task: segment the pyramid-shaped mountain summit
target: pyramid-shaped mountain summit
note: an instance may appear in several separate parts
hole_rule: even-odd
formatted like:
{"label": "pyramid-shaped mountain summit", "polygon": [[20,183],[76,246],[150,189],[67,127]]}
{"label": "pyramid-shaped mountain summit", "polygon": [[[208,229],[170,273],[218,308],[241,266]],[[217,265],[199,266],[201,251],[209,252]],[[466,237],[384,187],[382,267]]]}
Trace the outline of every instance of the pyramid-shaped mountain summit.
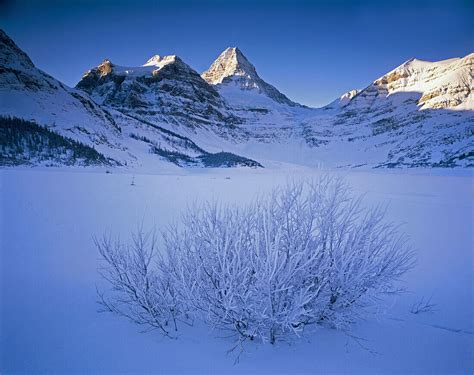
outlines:
{"label": "pyramid-shaped mountain summit", "polygon": [[258,74],[255,68],[238,47],[229,47],[221,53],[217,59],[212,64],[209,69],[202,74],[202,78],[207,82],[217,88],[219,92],[231,102],[235,102],[240,92],[243,96],[251,94],[259,94],[268,98],[277,103],[293,106],[301,106],[292,101],[273,86],[262,79]]}

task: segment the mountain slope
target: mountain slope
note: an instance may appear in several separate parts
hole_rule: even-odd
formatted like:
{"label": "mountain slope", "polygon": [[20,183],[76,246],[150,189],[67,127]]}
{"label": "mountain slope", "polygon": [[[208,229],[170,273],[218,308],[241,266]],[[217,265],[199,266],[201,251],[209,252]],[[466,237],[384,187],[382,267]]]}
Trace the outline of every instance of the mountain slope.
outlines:
{"label": "mountain slope", "polygon": [[464,110],[474,110],[474,53],[462,58],[457,58],[436,62],[431,62],[415,59],[411,59],[375,81],[368,87],[358,94],[351,102],[352,107],[360,109],[367,109],[379,100],[401,93],[409,94],[413,93],[414,100],[420,109],[441,109]]}
{"label": "mountain slope", "polygon": [[[411,59],[378,79],[344,103],[340,100],[339,105],[330,104],[317,114],[305,120],[306,138],[309,143],[316,145],[327,144],[327,152],[334,153],[334,159],[343,165],[361,165],[399,167],[443,167],[474,166],[474,53],[465,57],[436,62],[429,62]],[[345,148],[346,160],[336,153],[335,148]]]}
{"label": "mountain slope", "polygon": [[136,67],[122,67],[105,60],[97,67],[86,72],[76,87],[88,93],[97,103],[140,119],[169,126],[194,128],[214,126],[216,131],[223,134],[235,125],[238,119],[229,112],[225,102],[213,87],[209,85],[191,68],[176,56],[166,56],[162,57],[155,55],[142,66]]}
{"label": "mountain slope", "polygon": [[[348,92],[327,106],[317,109],[297,105],[260,78],[253,66],[237,48],[227,49],[202,77],[176,56],[154,56],[141,67],[120,67],[107,60],[85,74],[76,89],[71,89],[35,67],[29,58],[4,32],[0,30],[0,116],[31,120],[60,136],[82,144],[91,149],[79,151],[78,155],[93,154],[94,149],[109,163],[115,161],[127,167],[141,167],[147,170],[169,168],[171,163],[180,166],[259,166],[254,160],[238,156],[244,154],[256,160],[268,160],[335,167],[474,167],[474,55],[437,62],[429,62],[412,59],[384,75],[362,90]],[[78,150],[82,147],[37,129],[42,142],[59,142],[62,151],[67,145]],[[35,134],[24,140],[31,145]],[[9,138],[17,139],[21,132],[17,132]],[[94,160],[103,160],[96,155]]]}
{"label": "mountain slope", "polygon": [[238,48],[226,48],[212,64],[209,69],[202,74],[203,78],[223,96],[237,117],[241,119],[240,127],[248,133],[248,139],[240,140],[245,142],[254,140],[265,143],[271,143],[299,136],[300,131],[298,125],[302,116],[308,116],[313,110],[292,101],[273,86],[261,79],[255,68]]}
{"label": "mountain slope", "polygon": [[100,165],[115,165],[114,161],[108,159],[92,147],[76,141],[68,137],[63,136],[49,129],[45,126],[41,126],[33,122],[16,118],[4,117],[0,117],[0,165],[33,165],[42,164],[59,166],[64,165],[79,165],[83,166]]}
{"label": "mountain slope", "polygon": [[87,143],[91,143],[99,147],[114,148],[119,147],[114,140],[120,133],[120,128],[110,113],[99,106],[81,92],[67,87],[60,82],[36,68],[30,58],[0,29],[0,115],[18,117],[37,121],[42,124],[47,124],[59,131]]}
{"label": "mountain slope", "polygon": [[[68,145],[78,148],[67,139],[80,142],[86,147],[96,149],[109,164],[115,162],[124,166],[143,167],[148,169],[159,168],[169,168],[169,162],[181,166],[260,166],[252,160],[229,153],[210,153],[187,137],[155,124],[96,103],[84,91],[70,88],[35,67],[30,58],[0,29],[0,116],[7,118],[14,118],[32,121],[42,127],[36,128],[32,125],[24,128],[29,130],[34,129],[39,136],[29,134],[25,131],[15,133],[10,139],[17,141],[20,135],[24,134],[23,144],[31,144],[30,139],[41,139],[49,142],[45,136],[57,143],[60,136],[63,149]],[[162,78],[172,73],[174,69],[186,69],[186,65],[165,59],[162,62],[153,61],[153,69],[160,62],[163,68]],[[8,157],[8,164],[15,164],[10,153],[12,144],[1,144],[2,157]],[[33,164],[45,161],[44,154],[37,153],[38,159],[27,162]],[[208,86],[197,73],[191,73],[194,78]],[[223,101],[210,87],[210,95],[216,96],[218,101]],[[107,70],[107,63],[100,68]],[[19,154],[19,162],[25,158]],[[169,89],[174,92],[171,84]]]}
{"label": "mountain slope", "polygon": [[360,93],[360,90],[355,89],[349,91],[345,93],[335,100],[326,106],[325,105],[325,109],[338,108],[342,107],[348,104],[356,95]]}

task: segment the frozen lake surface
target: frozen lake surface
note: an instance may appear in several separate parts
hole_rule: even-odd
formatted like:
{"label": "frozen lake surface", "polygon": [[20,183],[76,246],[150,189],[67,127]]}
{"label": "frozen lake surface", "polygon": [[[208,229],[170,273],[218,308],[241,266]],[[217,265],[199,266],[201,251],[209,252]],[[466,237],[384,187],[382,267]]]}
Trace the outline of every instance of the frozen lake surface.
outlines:
{"label": "frozen lake surface", "polygon": [[[384,314],[360,323],[353,334],[364,339],[357,341],[340,332],[323,328],[297,342],[268,345],[249,345],[237,365],[226,353],[232,342],[202,326],[183,331],[179,340],[170,340],[153,333],[140,333],[137,326],[113,315],[98,313],[96,286],[102,284],[97,272],[98,256],[92,237],[107,232],[126,241],[141,221],[145,228],[166,226],[178,218],[182,209],[196,201],[213,198],[228,202],[244,202],[286,180],[315,177],[323,172],[314,169],[281,167],[260,170],[236,169],[170,171],[167,175],[135,174],[133,185],[130,173],[64,169],[26,169],[0,171],[1,200],[0,317],[1,373],[113,373],[122,372],[168,374],[349,374],[466,374],[474,372],[473,283],[473,177],[436,174],[426,171],[365,171],[341,172],[357,194],[366,193],[365,204],[389,203],[388,217],[401,224],[417,253],[418,265],[403,279],[408,292],[396,298],[391,308]],[[416,315],[409,312],[413,304],[431,297],[435,312]]]}

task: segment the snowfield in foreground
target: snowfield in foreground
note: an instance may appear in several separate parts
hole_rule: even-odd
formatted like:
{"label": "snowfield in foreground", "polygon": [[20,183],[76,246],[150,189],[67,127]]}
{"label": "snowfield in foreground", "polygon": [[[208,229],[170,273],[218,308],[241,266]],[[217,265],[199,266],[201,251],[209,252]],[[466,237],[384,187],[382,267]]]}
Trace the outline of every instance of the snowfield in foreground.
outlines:
{"label": "snowfield in foreground", "polygon": [[[178,219],[181,211],[189,204],[206,199],[217,198],[225,202],[246,202],[290,178],[296,179],[316,177],[323,172],[313,168],[284,167],[263,169],[175,170],[159,175],[123,173],[117,170],[110,174],[83,169],[10,169],[0,171],[1,222],[0,285],[0,373],[59,373],[124,372],[170,374],[301,374],[319,373],[396,374],[465,374],[473,372],[474,329],[473,324],[473,176],[436,175],[437,171],[369,171],[341,172],[357,194],[366,193],[365,204],[389,203],[388,218],[402,225],[417,253],[418,265],[403,279],[407,292],[395,298],[386,314],[361,322],[352,333],[357,339],[334,330],[322,329],[298,342],[261,345],[248,345],[238,364],[234,365],[234,357],[225,355],[232,342],[203,327],[195,327],[182,331],[179,340],[169,340],[153,332],[141,334],[137,326],[113,315],[98,313],[96,286],[104,286],[97,272],[99,256],[91,238],[107,232],[125,242],[141,222],[145,228],[161,228]],[[431,299],[434,311],[416,314],[410,312],[418,302]]]}

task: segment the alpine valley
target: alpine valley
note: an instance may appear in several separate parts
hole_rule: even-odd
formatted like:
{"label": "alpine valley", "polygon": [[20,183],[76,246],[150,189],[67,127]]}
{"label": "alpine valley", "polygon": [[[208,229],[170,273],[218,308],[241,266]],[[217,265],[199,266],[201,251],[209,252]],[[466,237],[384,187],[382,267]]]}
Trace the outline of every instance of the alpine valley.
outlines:
{"label": "alpine valley", "polygon": [[187,167],[264,167],[273,163],[289,163],[336,168],[387,168],[438,167],[461,168],[474,167],[474,52],[464,57],[435,62],[411,59],[376,80],[366,88],[351,90],[323,108],[310,108],[294,102],[260,77],[255,68],[238,48],[227,48],[202,75],[177,56],[153,56],[140,67],[127,67],[107,59],[85,73],[75,88],[70,88],[37,68],[30,58],[0,29],[0,165],[104,165],[111,167],[152,169]]}

